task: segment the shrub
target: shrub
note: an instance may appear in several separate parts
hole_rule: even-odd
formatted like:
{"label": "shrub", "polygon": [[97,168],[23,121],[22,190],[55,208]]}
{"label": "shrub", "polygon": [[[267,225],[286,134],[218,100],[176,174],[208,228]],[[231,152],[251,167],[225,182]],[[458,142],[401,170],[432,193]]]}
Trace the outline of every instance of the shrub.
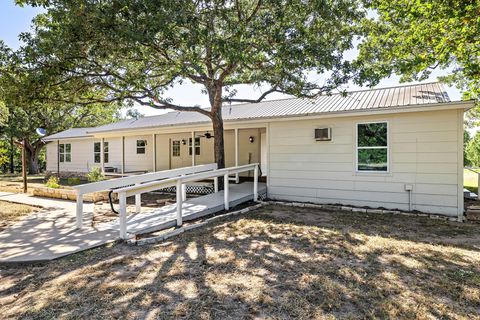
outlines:
{"label": "shrub", "polygon": [[71,177],[67,179],[67,184],[70,185],[77,185],[81,183],[81,179],[78,177]]}
{"label": "shrub", "polygon": [[51,176],[48,180],[45,185],[50,188],[56,188],[54,189],[60,188],[60,186],[58,177],[55,176]]}
{"label": "shrub", "polygon": [[104,177],[102,173],[100,168],[96,167],[95,167],[87,174],[87,178],[89,182],[96,182],[104,180]]}

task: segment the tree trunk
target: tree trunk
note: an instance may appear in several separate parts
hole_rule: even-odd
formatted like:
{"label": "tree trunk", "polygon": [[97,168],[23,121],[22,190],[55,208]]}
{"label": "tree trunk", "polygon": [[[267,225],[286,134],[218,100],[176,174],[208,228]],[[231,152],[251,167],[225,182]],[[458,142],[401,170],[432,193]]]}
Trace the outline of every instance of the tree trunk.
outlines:
{"label": "tree trunk", "polygon": [[221,84],[217,83],[208,89],[211,106],[211,118],[213,127],[214,135],[214,153],[215,161],[219,169],[225,168],[224,138],[224,132],[222,112],[222,88]]}
{"label": "tree trunk", "polygon": [[27,143],[27,154],[28,170],[29,174],[38,174],[40,170],[39,169],[39,165],[38,160],[39,162],[39,156],[41,149],[43,146],[43,144],[35,144],[31,145]]}
{"label": "tree trunk", "polygon": [[14,139],[13,136],[11,136],[10,141],[10,173],[12,173],[12,175],[15,171],[15,165],[14,161],[15,149]]}
{"label": "tree trunk", "polygon": [[212,116],[212,120],[214,135],[214,157],[216,162],[219,169],[225,168],[225,164],[224,141],[224,133],[223,120],[221,111],[220,107],[219,110]]}

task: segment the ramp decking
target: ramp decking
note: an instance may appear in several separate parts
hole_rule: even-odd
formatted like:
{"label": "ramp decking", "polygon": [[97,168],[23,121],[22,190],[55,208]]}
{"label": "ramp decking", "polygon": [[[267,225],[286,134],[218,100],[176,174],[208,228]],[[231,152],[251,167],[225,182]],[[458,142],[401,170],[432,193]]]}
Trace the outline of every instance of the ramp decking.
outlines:
{"label": "ramp decking", "polygon": [[[135,214],[130,214],[127,218],[127,234],[134,235],[167,229],[176,225],[176,204],[161,207]],[[222,211],[224,208],[224,191],[219,192],[196,198],[189,199],[183,203],[182,207],[183,211],[183,221],[193,220],[210,214]],[[245,182],[240,184],[231,184],[229,196],[230,200],[230,208],[248,201],[253,200],[253,182]],[[119,229],[119,221],[101,224],[97,227],[102,230],[109,229]],[[259,195],[266,194],[266,185],[263,183],[259,183]]]}
{"label": "ramp decking", "polygon": [[[86,205],[84,216],[84,229],[77,229],[75,225],[75,202],[42,198],[19,194],[12,194],[0,193],[0,199],[14,202],[41,205],[44,209],[39,212],[31,215],[6,229],[0,232],[0,263],[37,262],[52,260],[114,241],[119,239],[119,225],[118,220],[110,223],[101,223],[91,227],[93,205]],[[173,204],[135,214],[128,215],[127,233],[134,235],[156,231],[176,226],[176,204]],[[224,210],[224,195],[222,191],[217,193],[190,199],[183,203],[183,220],[188,221]],[[253,199],[253,182],[230,185],[230,208]],[[266,194],[266,185],[259,182],[258,190],[260,195]]]}

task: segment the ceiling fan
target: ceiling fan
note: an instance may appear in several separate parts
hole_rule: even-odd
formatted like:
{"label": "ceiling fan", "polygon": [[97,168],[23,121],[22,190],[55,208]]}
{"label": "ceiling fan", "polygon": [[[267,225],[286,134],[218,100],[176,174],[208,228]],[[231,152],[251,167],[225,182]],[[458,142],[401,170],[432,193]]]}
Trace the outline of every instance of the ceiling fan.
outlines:
{"label": "ceiling fan", "polygon": [[207,139],[210,139],[215,137],[210,133],[208,131],[206,132],[202,135],[202,134],[197,135],[197,137],[203,137]]}

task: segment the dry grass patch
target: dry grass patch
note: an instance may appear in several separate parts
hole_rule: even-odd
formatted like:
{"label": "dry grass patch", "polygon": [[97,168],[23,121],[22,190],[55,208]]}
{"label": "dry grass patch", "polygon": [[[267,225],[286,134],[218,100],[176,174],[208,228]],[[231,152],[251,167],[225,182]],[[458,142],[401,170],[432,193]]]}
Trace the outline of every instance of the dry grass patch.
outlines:
{"label": "dry grass patch", "polygon": [[39,209],[28,205],[20,204],[13,203],[5,201],[0,201],[0,231],[23,218],[25,216]]}
{"label": "dry grass patch", "polygon": [[227,218],[207,227],[183,234],[170,242],[146,247],[131,247],[122,244],[95,249],[40,266],[1,267],[0,272],[0,312],[5,317],[32,319],[68,319],[73,318],[106,319],[123,318],[136,319],[176,318],[225,319],[250,318],[419,318],[476,319],[480,311],[480,226],[412,217],[350,213],[331,213],[298,208],[272,206],[244,216]]}

